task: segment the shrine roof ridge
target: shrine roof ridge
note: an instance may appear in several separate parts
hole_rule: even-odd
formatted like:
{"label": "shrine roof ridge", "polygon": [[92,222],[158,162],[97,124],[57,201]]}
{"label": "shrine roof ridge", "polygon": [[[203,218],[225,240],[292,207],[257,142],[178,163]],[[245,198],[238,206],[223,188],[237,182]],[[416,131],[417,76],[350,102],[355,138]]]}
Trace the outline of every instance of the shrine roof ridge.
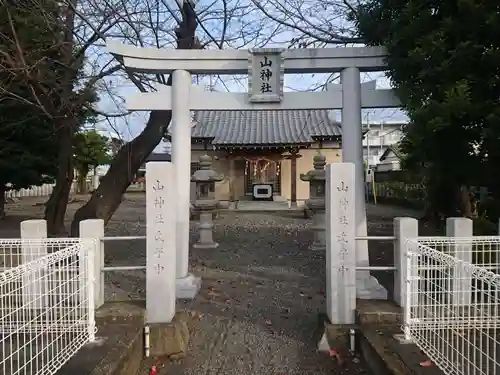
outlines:
{"label": "shrine roof ridge", "polygon": [[331,118],[328,110],[296,110],[274,111],[194,111],[194,118],[197,124],[192,129],[192,137],[211,139],[211,144],[218,146],[228,145],[269,145],[306,144],[315,142],[315,137],[326,138],[337,138],[341,136],[341,128],[339,122]]}
{"label": "shrine roof ridge", "polygon": [[[126,45],[114,40],[108,40],[105,48],[131,71],[147,73],[168,73],[180,69],[187,70],[194,74],[206,74],[210,73],[229,74],[243,74],[248,73],[248,59],[253,49],[247,50],[232,49],[220,50],[188,50],[164,49]],[[355,67],[363,71],[378,71],[387,69],[385,60],[387,53],[385,47],[340,47],[336,48],[310,49],[282,49],[284,60],[284,73],[326,73],[335,72],[348,67]],[[266,49],[259,48],[254,51],[261,53]],[[277,50],[275,48],[270,48],[269,52]]]}

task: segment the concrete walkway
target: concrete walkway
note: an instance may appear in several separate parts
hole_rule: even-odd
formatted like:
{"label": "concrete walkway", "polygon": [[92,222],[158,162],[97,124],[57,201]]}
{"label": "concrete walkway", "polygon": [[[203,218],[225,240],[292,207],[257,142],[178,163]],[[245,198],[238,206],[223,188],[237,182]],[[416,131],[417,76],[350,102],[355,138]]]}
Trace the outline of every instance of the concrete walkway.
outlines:
{"label": "concrete walkway", "polygon": [[191,258],[191,265],[194,273],[202,276],[203,288],[198,298],[182,307],[200,314],[193,331],[189,357],[175,365],[169,373],[186,375],[205,374],[242,374],[246,375],[279,374],[315,375],[324,374],[357,374],[366,372],[361,363],[347,359],[343,367],[339,366],[336,360],[316,351],[314,334],[318,324],[318,314],[324,312],[324,255],[311,253],[307,248],[311,240],[308,222],[299,214],[271,214],[227,213],[218,221],[214,239],[220,242],[220,248],[213,250],[193,250]]}

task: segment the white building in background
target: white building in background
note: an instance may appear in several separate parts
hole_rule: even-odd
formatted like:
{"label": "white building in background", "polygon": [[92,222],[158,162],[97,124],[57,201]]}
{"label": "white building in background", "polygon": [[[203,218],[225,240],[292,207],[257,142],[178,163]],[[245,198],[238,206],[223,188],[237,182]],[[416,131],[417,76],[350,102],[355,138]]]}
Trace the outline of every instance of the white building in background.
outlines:
{"label": "white building in background", "polygon": [[403,121],[370,121],[361,125],[366,133],[363,140],[363,156],[366,163],[369,167],[374,167],[380,163],[380,158],[389,147],[397,145],[400,141],[403,135],[402,128],[407,123]]}

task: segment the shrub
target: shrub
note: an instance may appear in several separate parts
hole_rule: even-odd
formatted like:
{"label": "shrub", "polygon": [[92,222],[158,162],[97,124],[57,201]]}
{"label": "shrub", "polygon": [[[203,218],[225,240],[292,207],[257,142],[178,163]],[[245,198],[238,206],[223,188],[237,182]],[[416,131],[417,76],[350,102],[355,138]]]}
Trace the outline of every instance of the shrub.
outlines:
{"label": "shrub", "polygon": [[485,217],[480,217],[473,219],[473,232],[475,236],[489,236],[493,235],[493,236],[498,234],[498,228],[496,224],[489,220]]}
{"label": "shrub", "polygon": [[486,198],[478,203],[477,207],[479,216],[484,218],[488,220],[493,223],[498,223],[500,216],[500,201],[496,200],[492,198]]}

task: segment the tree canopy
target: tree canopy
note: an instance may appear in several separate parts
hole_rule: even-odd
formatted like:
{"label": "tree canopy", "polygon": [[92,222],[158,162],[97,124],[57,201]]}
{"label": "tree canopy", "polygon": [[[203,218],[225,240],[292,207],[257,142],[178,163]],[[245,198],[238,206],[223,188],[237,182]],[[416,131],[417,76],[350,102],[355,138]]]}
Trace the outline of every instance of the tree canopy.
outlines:
{"label": "tree canopy", "polygon": [[[438,215],[449,216],[459,213],[470,216],[469,191],[470,185],[488,185],[495,191],[499,191],[500,179],[494,172],[500,160],[500,100],[500,41],[496,36],[500,31],[500,3],[493,0],[450,0],[442,1],[420,0],[368,0],[351,12],[351,19],[355,21],[360,35],[368,45],[386,47],[388,51],[388,74],[410,118],[401,147],[402,151],[407,154],[406,162],[408,167],[419,171],[425,179],[429,190],[430,204]],[[490,175],[485,181],[480,181],[485,174]]]}
{"label": "tree canopy", "polygon": [[57,166],[57,146],[54,140],[52,124],[42,117],[38,120],[32,117],[29,112],[25,115],[21,112],[5,114],[6,108],[0,103],[0,189],[6,189],[6,184],[9,188],[16,189],[27,188],[33,185],[40,185],[49,181],[53,181]]}
{"label": "tree canopy", "polygon": [[16,190],[53,182],[57,167],[57,145],[54,140],[52,124],[44,118],[34,119],[28,111],[23,117],[23,112],[12,112],[12,106],[5,106],[0,102],[0,218],[4,217],[4,192],[11,189]]}
{"label": "tree canopy", "polygon": [[[0,9],[0,100],[0,114],[5,122],[4,129],[7,139],[15,139],[11,146],[22,154],[22,164],[5,158],[5,164],[17,165],[26,174],[33,163],[37,159],[45,163],[51,161],[50,173],[55,176],[56,185],[50,199],[46,205],[46,217],[49,230],[52,234],[62,228],[67,201],[73,180],[72,145],[74,134],[93,112],[92,103],[98,99],[92,86],[82,88],[78,82],[88,73],[84,71],[85,52],[74,46],[74,30],[68,27],[74,20],[71,13],[72,4],[53,0],[21,1],[2,2]],[[33,169],[33,173],[43,177],[47,174],[38,168],[43,166],[37,163],[37,168]],[[55,160],[46,155],[53,155],[55,151]],[[28,184],[38,184],[35,180]],[[34,155],[39,151],[43,153]]]}
{"label": "tree canopy", "polygon": [[108,164],[112,159],[110,155],[111,151],[111,145],[109,139],[95,130],[86,130],[78,132],[75,136],[74,149],[74,164],[77,171],[80,190],[81,193],[85,192],[85,184],[86,178],[90,170],[98,166]]}
{"label": "tree canopy", "polygon": [[[54,136],[55,132],[54,117],[38,102],[41,100],[54,103],[59,102],[58,95],[51,86],[45,84],[51,80],[55,80],[62,68],[55,61],[58,51],[52,29],[48,28],[45,20],[20,3],[15,6],[4,4],[0,8],[0,154],[0,216],[4,216],[4,191],[10,189],[20,189],[53,181],[57,170],[57,143]],[[44,84],[44,92],[33,90],[32,74],[36,76]],[[25,61],[36,62],[36,73],[27,69],[27,65],[15,57],[22,55]],[[56,7],[46,7],[47,14],[54,14]]]}

